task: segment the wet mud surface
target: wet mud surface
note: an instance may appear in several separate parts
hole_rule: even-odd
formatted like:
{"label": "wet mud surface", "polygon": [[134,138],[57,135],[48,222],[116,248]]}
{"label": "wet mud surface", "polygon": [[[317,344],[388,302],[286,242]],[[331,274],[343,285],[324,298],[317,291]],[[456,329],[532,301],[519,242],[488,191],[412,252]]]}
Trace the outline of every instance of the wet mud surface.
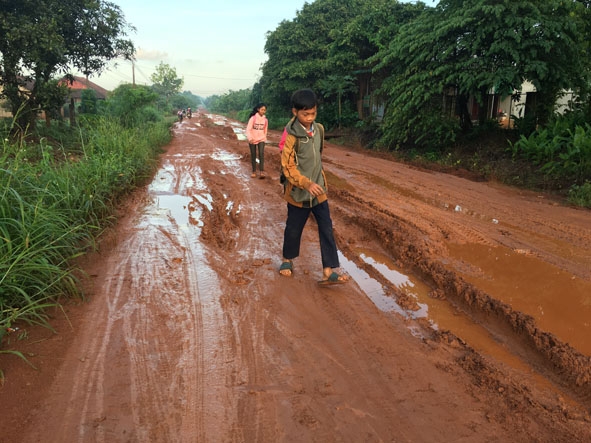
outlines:
{"label": "wet mud surface", "polygon": [[286,207],[280,196],[278,133],[271,133],[265,156],[266,179],[251,178],[248,145],[241,137],[245,125],[208,114],[198,114],[174,127],[174,139],[162,155],[160,168],[150,183],[130,196],[120,210],[118,225],[104,236],[98,252],[84,259],[86,301],[70,303],[52,314],[56,332],[24,326],[11,337],[9,348],[23,351],[35,369],[13,356],[0,355],[5,382],[0,388],[0,442],[560,442],[591,441],[591,211],[565,207],[547,196],[469,180],[460,176],[419,170],[364,151],[327,144],[324,155],[329,184],[329,199],[343,270],[353,278],[349,284],[326,288],[316,285],[322,274],[314,219],[309,220],[291,279],[278,275]]}

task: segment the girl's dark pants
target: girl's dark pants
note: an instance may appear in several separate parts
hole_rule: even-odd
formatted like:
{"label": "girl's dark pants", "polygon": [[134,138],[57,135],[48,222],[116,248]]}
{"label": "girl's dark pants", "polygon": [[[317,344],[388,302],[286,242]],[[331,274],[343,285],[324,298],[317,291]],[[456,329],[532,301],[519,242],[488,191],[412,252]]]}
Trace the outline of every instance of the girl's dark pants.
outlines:
{"label": "girl's dark pants", "polygon": [[265,142],[260,142],[257,144],[249,144],[251,158],[252,172],[256,172],[256,163],[257,147],[258,149],[259,167],[260,171],[264,171],[264,154]]}
{"label": "girl's dark pants", "polygon": [[340,266],[338,256],[336,243],[334,237],[328,202],[326,201],[310,208],[302,208],[287,204],[288,214],[284,234],[283,257],[290,260],[299,256],[301,237],[310,213],[313,213],[317,223],[318,229],[321,253],[322,263],[323,268],[331,267],[336,268]]}

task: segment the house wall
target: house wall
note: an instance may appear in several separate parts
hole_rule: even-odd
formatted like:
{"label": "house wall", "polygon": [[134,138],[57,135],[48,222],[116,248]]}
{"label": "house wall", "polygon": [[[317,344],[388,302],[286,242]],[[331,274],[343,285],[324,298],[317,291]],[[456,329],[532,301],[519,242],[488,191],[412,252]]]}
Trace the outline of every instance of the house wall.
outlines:
{"label": "house wall", "polygon": [[0,118],[7,118],[12,117],[12,116],[11,112],[6,110],[4,107],[4,101],[0,102]]}
{"label": "house wall", "polygon": [[[521,92],[517,101],[511,100],[511,96],[500,96],[497,94],[490,94],[491,97],[495,97],[496,102],[494,107],[488,110],[487,115],[488,118],[497,118],[500,125],[506,128],[510,128],[514,127],[514,117],[521,118],[525,116],[528,105],[528,93],[530,98],[535,100],[534,96],[536,91],[535,86],[529,81],[524,82],[520,91],[514,91],[514,94]],[[562,96],[558,98],[555,107],[556,112],[561,114],[568,110],[573,99],[574,95],[572,91],[565,91]]]}
{"label": "house wall", "polygon": [[[12,117],[9,106],[7,100],[4,99],[0,99],[0,118],[3,118]],[[0,93],[3,89],[1,85],[0,84]]]}

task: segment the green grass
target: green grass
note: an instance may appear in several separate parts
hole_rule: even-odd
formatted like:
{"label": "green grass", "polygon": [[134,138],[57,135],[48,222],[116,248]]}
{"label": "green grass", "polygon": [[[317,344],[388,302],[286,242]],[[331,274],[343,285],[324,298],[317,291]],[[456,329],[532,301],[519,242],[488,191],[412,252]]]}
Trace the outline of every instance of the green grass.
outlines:
{"label": "green grass", "polygon": [[572,204],[582,207],[591,208],[591,182],[588,181],[581,185],[573,185],[569,191],[568,196],[568,201]]}
{"label": "green grass", "polygon": [[0,353],[16,353],[3,348],[6,332],[15,324],[33,324],[51,327],[46,311],[69,298],[83,296],[76,276],[81,274],[75,263],[76,258],[94,248],[96,239],[112,221],[115,208],[122,197],[153,174],[161,147],[170,141],[169,123],[164,120],[137,128],[124,128],[117,120],[104,117],[95,117],[89,120],[81,119],[77,138],[72,138],[73,130],[59,141],[55,134],[48,138],[39,133],[24,140],[10,141],[9,137],[3,135],[0,153]]}

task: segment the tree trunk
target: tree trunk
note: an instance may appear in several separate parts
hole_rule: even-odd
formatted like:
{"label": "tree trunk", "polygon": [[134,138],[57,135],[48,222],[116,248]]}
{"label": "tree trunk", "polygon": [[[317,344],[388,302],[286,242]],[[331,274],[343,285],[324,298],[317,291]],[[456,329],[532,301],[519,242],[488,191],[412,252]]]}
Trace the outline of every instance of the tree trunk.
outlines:
{"label": "tree trunk", "polygon": [[537,99],[535,109],[535,114],[537,126],[538,125],[543,127],[546,126],[550,119],[554,113],[556,103],[558,95],[558,89],[550,87],[538,92],[537,95]]}
{"label": "tree trunk", "polygon": [[460,122],[460,126],[464,132],[472,128],[471,116],[468,110],[468,96],[463,94],[456,95],[456,114],[459,118]]}
{"label": "tree trunk", "polygon": [[484,124],[487,119],[487,114],[489,103],[489,97],[487,93],[489,91],[485,88],[481,88],[479,92],[480,92],[480,103],[479,110],[478,114],[479,124]]}
{"label": "tree trunk", "polygon": [[70,101],[69,108],[70,126],[75,126],[75,107],[74,98],[71,98]]}

